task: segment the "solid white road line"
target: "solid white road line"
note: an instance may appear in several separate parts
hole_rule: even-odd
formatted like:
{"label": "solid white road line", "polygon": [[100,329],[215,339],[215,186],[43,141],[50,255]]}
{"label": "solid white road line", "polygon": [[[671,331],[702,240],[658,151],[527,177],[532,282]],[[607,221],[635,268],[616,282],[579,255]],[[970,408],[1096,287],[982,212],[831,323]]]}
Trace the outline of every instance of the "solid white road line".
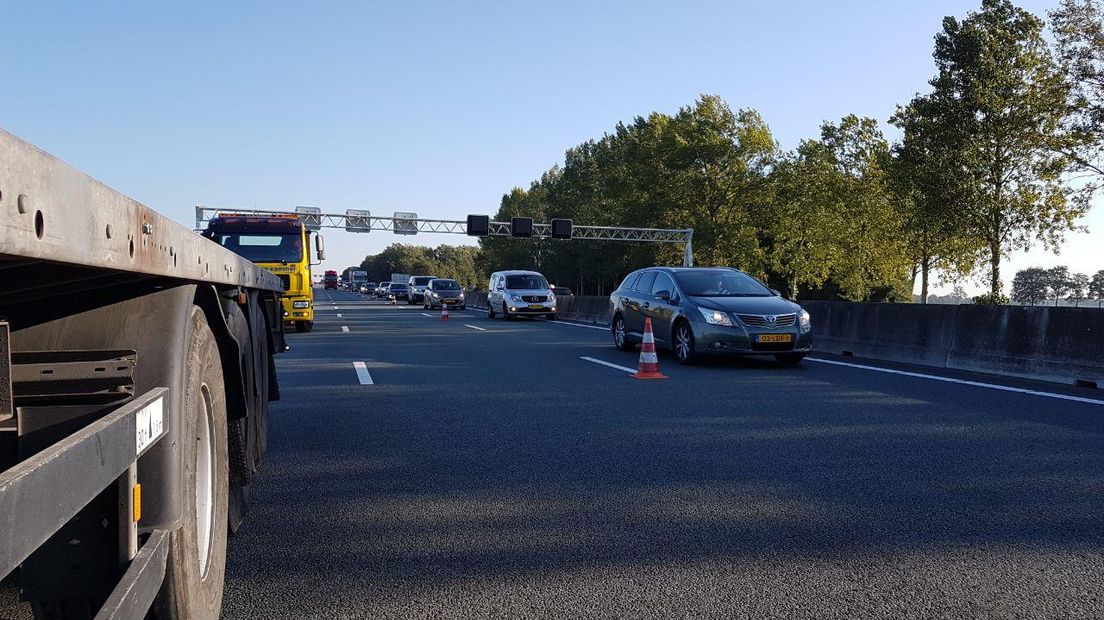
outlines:
{"label": "solid white road line", "polygon": [[805,358],[809,361],[813,362],[854,368],[885,373],[925,379],[1010,392],[1026,394],[1056,399],[1099,405],[1104,406],[1104,400],[1093,399],[1074,396],[1000,385],[954,378],[871,366],[818,358]]}
{"label": "solid white road line", "polygon": [[433,318],[432,317],[432,315],[424,312],[420,313],[424,316]]}
{"label": "solid white road line", "polygon": [[618,365],[594,358],[585,356],[581,356],[580,359],[605,366],[631,373],[636,373],[637,369],[630,368]]}
{"label": "solid white road line", "polygon": [[355,361],[353,365],[361,385],[373,385],[374,382],[364,362],[360,361]]}
{"label": "solid white road line", "polygon": [[465,324],[465,327],[480,331],[488,331],[487,329],[473,325],[467,324]]}
{"label": "solid white road line", "polygon": [[350,331],[348,326],[341,326],[341,330],[343,333],[347,333]]}
{"label": "solid white road line", "polygon": [[611,331],[609,327],[590,325],[561,321],[556,320],[558,321],[548,321],[548,323],[562,325],[584,328],[600,330],[608,332]]}

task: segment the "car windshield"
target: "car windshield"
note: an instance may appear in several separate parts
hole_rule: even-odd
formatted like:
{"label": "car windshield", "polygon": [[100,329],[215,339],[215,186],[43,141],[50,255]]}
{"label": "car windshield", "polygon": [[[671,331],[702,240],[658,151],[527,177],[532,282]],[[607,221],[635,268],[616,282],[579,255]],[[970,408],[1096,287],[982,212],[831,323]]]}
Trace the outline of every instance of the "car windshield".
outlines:
{"label": "car windshield", "polygon": [[414,277],[412,280],[413,285],[418,286],[423,286],[427,285],[429,281],[433,279],[432,277]]}
{"label": "car windshield", "polygon": [[219,244],[253,262],[267,262],[296,263],[301,261],[303,257],[302,237],[299,233],[291,234],[269,234],[263,235],[235,233],[217,235]]}
{"label": "car windshield", "polygon": [[741,272],[732,270],[689,270],[676,272],[675,277],[681,289],[689,296],[720,297],[730,297],[771,296],[774,294],[768,288],[755,279]]}
{"label": "car windshield", "polygon": [[451,280],[434,280],[432,286],[433,290],[459,290],[460,288],[459,284],[455,281]]}
{"label": "car windshield", "polygon": [[549,289],[547,281],[543,276],[536,274],[527,274],[523,275],[506,275],[506,288],[514,290],[538,289],[543,290]]}

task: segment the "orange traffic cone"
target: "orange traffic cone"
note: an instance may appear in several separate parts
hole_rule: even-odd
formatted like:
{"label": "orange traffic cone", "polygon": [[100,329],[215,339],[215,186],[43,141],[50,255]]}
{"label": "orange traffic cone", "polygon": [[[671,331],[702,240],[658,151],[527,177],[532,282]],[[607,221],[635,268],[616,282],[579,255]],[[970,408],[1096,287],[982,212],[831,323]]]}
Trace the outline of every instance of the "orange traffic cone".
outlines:
{"label": "orange traffic cone", "polygon": [[447,306],[443,301],[442,304],[442,311],[440,319],[442,321],[446,321],[450,320],[448,311]]}
{"label": "orange traffic cone", "polygon": [[669,377],[659,372],[657,355],[656,353],[652,326],[650,318],[646,318],[640,352],[638,370],[632,377],[638,379],[665,379]]}

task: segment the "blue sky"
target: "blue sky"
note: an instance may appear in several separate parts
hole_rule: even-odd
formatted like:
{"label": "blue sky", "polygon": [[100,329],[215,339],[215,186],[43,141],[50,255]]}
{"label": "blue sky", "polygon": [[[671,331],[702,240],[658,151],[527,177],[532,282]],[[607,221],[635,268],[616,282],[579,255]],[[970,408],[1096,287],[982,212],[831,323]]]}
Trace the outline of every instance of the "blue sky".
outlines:
{"label": "blue sky", "polygon": [[[635,0],[630,2],[444,2],[8,3],[4,9],[5,52],[0,59],[0,126],[183,223],[192,224],[194,204],[282,209],[308,203],[333,212],[355,207],[381,214],[411,210],[424,217],[462,219],[467,213],[495,213],[501,196],[515,186],[524,186],[562,158],[565,149],[611,129],[617,122],[654,111],[673,112],[703,93],[719,94],[732,106],[757,108],[785,149],[817,134],[820,122],[853,113],[885,120],[932,76],[931,43],[944,15],[962,16],[981,2],[935,1],[680,3]],[[456,234],[398,237],[381,231],[359,236],[333,230],[327,234],[328,268],[344,268],[396,241],[429,244],[469,242]],[[1068,264],[1075,272],[1104,269],[1097,251],[1104,215],[1099,207],[1084,222],[1094,233],[1070,235],[1060,258],[1037,250],[1011,259],[1005,273],[1029,265]],[[1054,3],[1030,1],[1019,4],[1041,16]]]}

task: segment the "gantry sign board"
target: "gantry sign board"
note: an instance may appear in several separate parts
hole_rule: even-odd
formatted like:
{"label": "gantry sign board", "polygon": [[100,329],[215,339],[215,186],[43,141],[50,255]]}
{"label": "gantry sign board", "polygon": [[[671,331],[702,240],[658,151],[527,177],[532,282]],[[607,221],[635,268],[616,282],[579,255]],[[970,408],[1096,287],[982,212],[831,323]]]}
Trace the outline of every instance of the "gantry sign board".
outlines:
{"label": "gantry sign board", "polygon": [[[395,212],[389,217],[372,216],[368,210],[347,209],[345,214],[323,213],[319,207],[297,206],[294,212],[309,230],[316,232],[323,228],[343,228],[348,232],[366,233],[373,230],[390,231],[396,234],[407,235],[430,233],[464,234],[472,236],[503,236],[519,238],[548,239],[595,240],[684,244],[684,266],[692,266],[692,243],[693,229],[661,229],[603,226],[577,226],[569,219],[554,219],[549,223],[536,223],[530,218],[514,218],[509,222],[495,222],[485,215],[469,215],[465,221],[453,220],[421,219],[413,212]],[[215,208],[198,205],[196,209],[196,231],[202,230],[206,222],[221,213],[239,215],[263,215],[292,213],[286,211]]]}

